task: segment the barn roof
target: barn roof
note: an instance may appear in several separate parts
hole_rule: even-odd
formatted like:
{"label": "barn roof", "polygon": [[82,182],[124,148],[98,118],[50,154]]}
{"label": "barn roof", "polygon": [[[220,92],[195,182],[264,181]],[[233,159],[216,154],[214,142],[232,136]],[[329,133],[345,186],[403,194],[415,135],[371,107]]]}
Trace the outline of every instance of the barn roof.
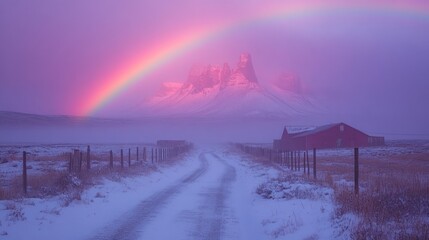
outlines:
{"label": "barn roof", "polygon": [[340,124],[347,125],[343,123],[333,123],[335,124],[330,124],[321,126],[316,128],[312,130],[306,131],[299,133],[293,136],[295,137],[302,137],[307,136],[321,132],[337,126],[342,125]]}
{"label": "barn roof", "polygon": [[300,132],[293,134],[289,134],[293,137],[303,137],[315,134],[332,128],[340,125],[344,125],[354,129],[357,131],[362,133],[363,134],[368,135],[361,131],[350,126],[342,122],[338,123],[335,123],[321,126],[311,130]]}

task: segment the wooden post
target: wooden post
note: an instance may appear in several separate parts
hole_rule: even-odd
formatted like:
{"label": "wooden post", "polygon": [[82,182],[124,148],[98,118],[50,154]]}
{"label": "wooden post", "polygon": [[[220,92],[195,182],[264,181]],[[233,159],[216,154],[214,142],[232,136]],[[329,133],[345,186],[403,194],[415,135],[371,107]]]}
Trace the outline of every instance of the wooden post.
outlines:
{"label": "wooden post", "polygon": [[80,151],[79,166],[79,172],[81,172],[83,159],[83,153],[84,152]]}
{"label": "wooden post", "polygon": [[158,159],[158,149],[155,149],[155,161],[158,162],[159,162]]}
{"label": "wooden post", "polygon": [[75,170],[75,164],[76,150],[73,150],[73,152],[71,164],[71,171],[74,172]]}
{"label": "wooden post", "polygon": [[355,194],[358,194],[359,192],[359,148],[354,148],[354,186]]}
{"label": "wooden post", "polygon": [[113,153],[111,149],[110,151],[110,167],[112,170],[113,166]]}
{"label": "wooden post", "polygon": [[131,162],[131,150],[129,147],[128,156],[128,165],[130,168]]}
{"label": "wooden post", "polygon": [[292,170],[295,170],[295,151],[292,151]]}
{"label": "wooden post", "polygon": [[295,161],[295,172],[298,168],[298,153],[299,152],[295,151],[295,157],[294,155]]}
{"label": "wooden post", "polygon": [[163,160],[167,159],[166,158],[166,149],[164,148],[162,149],[163,155]]}
{"label": "wooden post", "polygon": [[291,170],[294,170],[294,151],[291,151]]}
{"label": "wooden post", "polygon": [[23,190],[26,195],[27,193],[27,163],[26,165],[27,161],[27,155],[26,151],[23,151]]}
{"label": "wooden post", "polygon": [[81,152],[77,149],[74,150],[73,158],[72,167],[73,171],[77,171],[79,167],[79,154],[80,156],[79,152]]}
{"label": "wooden post", "polygon": [[72,172],[72,153],[69,153],[69,172]]}
{"label": "wooden post", "polygon": [[154,162],[154,152],[152,147],[151,152],[151,161],[153,165]]}
{"label": "wooden post", "polygon": [[143,150],[143,161],[146,161],[147,160],[147,156],[146,147],[144,147]]}
{"label": "wooden post", "polygon": [[138,163],[139,159],[139,149],[137,146],[136,151],[137,149],[136,153],[136,157],[138,158],[136,158]]}
{"label": "wooden post", "polygon": [[300,165],[301,157],[301,153],[302,152],[298,151],[298,171],[300,171]]}
{"label": "wooden post", "polygon": [[290,168],[289,161],[289,153],[287,150],[285,153],[285,158],[287,159],[285,159],[287,167]]}
{"label": "wooden post", "polygon": [[303,155],[303,166],[304,170],[303,168],[304,171],[304,175],[306,172],[306,153],[304,150]]}
{"label": "wooden post", "polygon": [[313,174],[315,180],[316,178],[316,148],[313,148]]}
{"label": "wooden post", "polygon": [[307,157],[307,175],[310,176],[310,158],[308,156],[308,150],[305,150]]}
{"label": "wooden post", "polygon": [[124,168],[123,153],[123,149],[122,148],[120,153],[121,155],[121,168]]}
{"label": "wooden post", "polygon": [[297,168],[297,152],[295,151],[294,150],[293,155],[294,169],[292,170],[296,170]]}
{"label": "wooden post", "polygon": [[86,156],[87,164],[87,169],[88,171],[91,167],[90,158],[90,147],[88,144],[87,149],[87,158]]}

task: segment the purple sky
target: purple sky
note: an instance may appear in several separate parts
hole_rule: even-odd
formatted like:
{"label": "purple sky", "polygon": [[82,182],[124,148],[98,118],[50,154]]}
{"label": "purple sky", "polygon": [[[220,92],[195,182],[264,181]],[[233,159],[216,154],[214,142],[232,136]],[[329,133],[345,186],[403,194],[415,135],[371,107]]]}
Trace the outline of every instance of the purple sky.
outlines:
{"label": "purple sky", "polygon": [[[371,11],[352,11],[343,13],[322,13],[305,15],[291,19],[267,21],[241,28],[212,40],[175,60],[136,85],[103,111],[114,116],[118,109],[137,104],[152,93],[164,81],[184,81],[192,64],[224,63],[235,64],[240,53],[246,51],[251,53],[257,74],[261,82],[273,81],[282,72],[292,72],[298,75],[324,109],[325,121],[347,121],[360,124],[376,132],[378,128],[393,133],[429,134],[429,111],[427,106],[429,98],[429,13],[418,16],[411,13],[391,13]],[[197,24],[209,23],[243,14],[249,14],[263,8],[267,1],[258,0],[250,1],[226,0],[214,1],[61,1],[46,0],[42,1],[0,1],[0,110],[5,110],[46,114],[76,114],[76,105],[103,83],[104,77],[114,70],[141,49],[150,47],[153,42]]]}

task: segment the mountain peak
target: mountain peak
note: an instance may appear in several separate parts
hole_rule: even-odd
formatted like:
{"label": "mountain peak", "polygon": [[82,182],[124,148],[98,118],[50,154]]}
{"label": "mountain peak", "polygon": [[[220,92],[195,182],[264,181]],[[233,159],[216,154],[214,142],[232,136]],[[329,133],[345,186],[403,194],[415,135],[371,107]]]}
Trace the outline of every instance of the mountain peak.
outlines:
{"label": "mountain peak", "polygon": [[251,82],[258,82],[255,71],[253,65],[251,55],[248,53],[243,53],[240,55],[240,59],[235,72],[237,74],[243,74],[245,78],[249,80]]}
{"label": "mountain peak", "polygon": [[299,80],[297,77],[287,76],[282,76],[279,80],[280,83],[286,79],[286,83],[270,88],[260,86],[253,65],[250,53],[242,53],[237,64],[233,70],[227,62],[222,65],[195,65],[190,69],[187,80],[182,84],[175,84],[171,83],[164,86],[160,93],[150,99],[145,107],[151,114],[160,115],[184,116],[188,115],[197,116],[264,116],[283,117],[302,114],[313,109],[311,102],[303,95],[301,94]]}
{"label": "mountain peak", "polygon": [[182,91],[188,91],[192,94],[204,93],[211,89],[218,87],[218,88],[223,89],[236,86],[254,88],[258,86],[258,84],[250,53],[241,53],[236,69],[231,69],[228,63],[224,63],[223,67],[216,65],[212,65],[210,64],[205,66],[195,65],[190,69],[187,80],[183,85]]}
{"label": "mountain peak", "polygon": [[244,85],[253,88],[258,85],[258,81],[256,75],[253,65],[251,55],[248,53],[242,53],[240,56],[239,61],[237,64],[237,68],[233,70],[229,77],[224,79],[221,84],[221,89],[225,88],[229,86],[242,86]]}

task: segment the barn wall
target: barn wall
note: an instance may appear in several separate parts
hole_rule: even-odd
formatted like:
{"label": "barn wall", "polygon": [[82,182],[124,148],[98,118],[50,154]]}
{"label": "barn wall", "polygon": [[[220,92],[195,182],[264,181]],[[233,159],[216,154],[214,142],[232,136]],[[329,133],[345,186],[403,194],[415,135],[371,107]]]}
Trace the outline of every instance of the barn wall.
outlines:
{"label": "barn wall", "polygon": [[340,124],[326,130],[309,136],[308,139],[309,145],[313,148],[341,148],[343,147],[368,146],[368,138],[369,136],[363,133],[358,130],[344,124],[344,131],[340,131]]}
{"label": "barn wall", "polygon": [[318,132],[305,134],[306,133],[301,134],[304,136],[299,136],[300,134],[286,135],[288,136],[283,135],[281,140],[275,142],[274,146],[276,149],[291,150],[302,150],[315,148],[319,149],[330,148],[349,148],[358,147],[377,146],[384,145],[384,137],[371,137],[364,133],[356,129],[345,124],[339,124]]}

